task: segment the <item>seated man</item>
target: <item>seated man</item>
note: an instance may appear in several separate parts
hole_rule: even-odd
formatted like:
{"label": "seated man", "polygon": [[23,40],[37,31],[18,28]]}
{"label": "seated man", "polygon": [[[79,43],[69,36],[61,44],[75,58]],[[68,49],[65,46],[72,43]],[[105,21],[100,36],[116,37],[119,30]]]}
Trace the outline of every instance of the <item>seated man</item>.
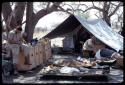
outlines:
{"label": "seated man", "polygon": [[96,53],[95,57],[96,57],[97,60],[106,59],[116,59],[117,63],[117,65],[121,66],[122,68],[123,66],[123,56],[122,56],[117,52],[113,51],[115,50],[105,49],[99,49]]}
{"label": "seated man", "polygon": [[93,37],[89,39],[84,43],[83,47],[83,51],[90,51],[92,54],[92,51],[94,55],[99,49],[104,48],[105,48],[105,45],[99,40],[93,36]]}

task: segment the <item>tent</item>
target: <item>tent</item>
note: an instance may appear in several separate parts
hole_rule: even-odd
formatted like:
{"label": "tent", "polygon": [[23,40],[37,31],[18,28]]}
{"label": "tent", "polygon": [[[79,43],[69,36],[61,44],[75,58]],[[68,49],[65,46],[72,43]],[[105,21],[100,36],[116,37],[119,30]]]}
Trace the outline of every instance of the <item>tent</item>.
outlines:
{"label": "tent", "polygon": [[122,50],[123,50],[123,36],[122,36],[116,32],[112,30],[112,28],[108,26],[106,22],[101,19],[89,20],[84,19],[77,15],[70,15],[69,17],[56,28],[46,35],[45,34],[44,38],[48,38],[52,39],[58,37],[67,35],[73,32],[74,31],[78,29],[75,29],[79,26],[82,26],[84,28],[93,35],[101,41],[110,47],[117,51]]}

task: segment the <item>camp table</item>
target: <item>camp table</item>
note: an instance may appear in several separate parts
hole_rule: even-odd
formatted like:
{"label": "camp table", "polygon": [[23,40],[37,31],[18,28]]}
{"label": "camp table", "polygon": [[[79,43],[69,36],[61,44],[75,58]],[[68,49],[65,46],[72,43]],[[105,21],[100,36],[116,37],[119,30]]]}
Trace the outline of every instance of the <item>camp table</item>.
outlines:
{"label": "camp table", "polygon": [[[109,75],[95,74],[90,75],[92,74],[88,75],[90,74],[81,75],[79,74],[80,75],[76,74],[78,75],[72,75],[62,74],[56,73],[58,74],[49,74],[41,75],[40,80],[40,82],[45,83],[56,83],[54,82],[58,83],[56,82],[61,83],[122,83],[123,81],[123,70],[117,69],[111,69],[111,73],[107,74]],[[114,71],[117,71],[118,73],[118,75],[116,75],[115,76]],[[91,69],[91,72],[93,72],[93,69]],[[96,71],[99,69],[94,69]],[[112,75],[113,73],[114,75]]]}
{"label": "camp table", "polygon": [[85,74],[80,71],[82,73],[78,74],[72,74],[74,75],[68,74],[57,73],[59,72],[55,73],[53,73],[41,74],[40,81],[42,83],[56,83],[54,82],[59,83],[119,83],[123,82],[123,70],[119,68],[112,68],[111,66],[110,71],[110,73],[106,74],[102,74],[100,73],[102,70],[101,66],[100,68],[87,68],[89,69],[89,73]]}

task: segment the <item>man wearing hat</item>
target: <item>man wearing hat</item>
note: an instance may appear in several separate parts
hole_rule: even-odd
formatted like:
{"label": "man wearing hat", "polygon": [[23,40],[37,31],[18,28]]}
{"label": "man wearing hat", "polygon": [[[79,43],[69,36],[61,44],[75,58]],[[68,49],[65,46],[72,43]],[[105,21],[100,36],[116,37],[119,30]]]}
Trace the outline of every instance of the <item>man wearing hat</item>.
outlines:
{"label": "man wearing hat", "polygon": [[[17,26],[16,29],[13,30],[9,32],[8,37],[8,41],[10,49],[12,50],[13,58],[14,70],[15,68],[14,74],[17,74],[18,73],[17,70],[18,58],[20,50],[20,47],[23,51],[24,47],[22,44],[24,42],[25,42],[23,38],[23,36],[21,32],[22,32],[22,28],[19,26]],[[24,50],[24,54],[25,56],[25,52]]]}
{"label": "man wearing hat", "polygon": [[87,40],[86,41],[83,46],[83,52],[87,51],[91,51],[89,52],[95,54],[99,49],[107,47],[102,43],[102,42],[95,37],[94,36],[89,39]]}

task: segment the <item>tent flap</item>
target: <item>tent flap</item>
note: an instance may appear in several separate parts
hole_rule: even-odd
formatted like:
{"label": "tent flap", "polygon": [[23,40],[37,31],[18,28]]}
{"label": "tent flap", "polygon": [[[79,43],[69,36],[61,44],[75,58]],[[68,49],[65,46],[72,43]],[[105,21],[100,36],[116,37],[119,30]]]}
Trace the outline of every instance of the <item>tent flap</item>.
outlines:
{"label": "tent flap", "polygon": [[89,20],[85,20],[81,18],[80,17],[75,15],[75,16],[82,25],[83,26],[96,37],[104,43],[117,51],[122,50],[123,50],[123,37],[119,34],[116,32],[112,30],[113,29],[109,27],[106,22],[101,19],[91,20],[87,21]]}
{"label": "tent flap", "polygon": [[87,31],[88,31],[92,34],[97,38],[110,47],[117,51],[122,50],[123,50],[123,36],[122,36],[116,32],[112,30],[112,28],[108,26],[106,22],[101,19],[89,20],[84,19],[79,16],[75,15],[70,15],[68,18],[55,29],[46,35],[44,38],[46,38],[46,37],[51,39],[54,38],[64,35],[71,32],[77,28],[80,24],[84,27],[83,28],[87,29]]}

